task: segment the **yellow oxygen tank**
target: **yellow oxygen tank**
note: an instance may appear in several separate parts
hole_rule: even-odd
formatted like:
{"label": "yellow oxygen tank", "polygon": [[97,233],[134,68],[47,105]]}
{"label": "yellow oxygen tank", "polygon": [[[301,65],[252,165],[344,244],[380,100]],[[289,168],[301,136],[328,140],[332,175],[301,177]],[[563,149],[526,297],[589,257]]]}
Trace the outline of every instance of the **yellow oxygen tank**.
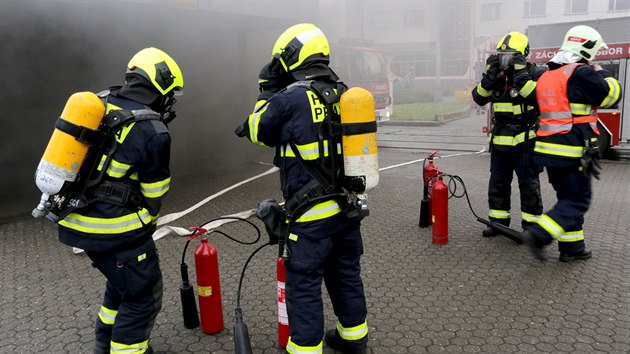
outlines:
{"label": "yellow oxygen tank", "polygon": [[[59,193],[65,183],[70,183],[76,180],[79,171],[90,146],[86,143],[78,141],[75,137],[56,128],[53,133],[36,171],[35,182],[42,194],[39,204],[32,212],[33,217],[43,217],[47,212],[45,208],[50,196]],[[91,92],[78,92],[70,96],[61,115],[62,119],[76,125],[95,130],[99,127],[104,115],[105,108],[99,97]]]}
{"label": "yellow oxygen tank", "polygon": [[[342,134],[342,145],[344,160],[344,172],[346,177],[358,177],[365,179],[365,190],[361,193],[366,193],[375,187],[379,183],[378,162],[378,151],[377,146],[376,131],[349,135]],[[375,118],[374,101],[372,94],[368,91],[359,87],[353,87],[343,93],[340,99],[340,114],[342,126],[349,127],[358,123],[372,123],[376,126]]]}

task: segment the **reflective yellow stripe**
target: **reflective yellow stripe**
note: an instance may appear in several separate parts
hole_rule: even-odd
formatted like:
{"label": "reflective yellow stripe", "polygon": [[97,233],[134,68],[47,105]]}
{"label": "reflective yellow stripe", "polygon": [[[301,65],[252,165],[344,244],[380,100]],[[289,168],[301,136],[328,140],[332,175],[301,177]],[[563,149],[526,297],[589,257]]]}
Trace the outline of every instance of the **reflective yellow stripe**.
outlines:
{"label": "reflective yellow stripe", "polygon": [[129,344],[125,344],[119,343],[112,341],[110,343],[111,346],[110,353],[115,354],[115,353],[134,354],[140,354],[145,353],[148,349],[148,345],[149,339],[139,343]]}
{"label": "reflective yellow stripe", "polygon": [[84,216],[76,213],[72,213],[58,223],[65,227],[82,232],[96,234],[115,234],[122,233],[139,229],[155,221],[146,208],[134,213],[118,217],[112,218],[101,218]]}
{"label": "reflective yellow stripe", "polygon": [[523,97],[528,97],[533,91],[536,88],[537,84],[537,83],[531,80],[528,80],[524,86],[523,86],[519,92],[519,94]]}
{"label": "reflective yellow stripe", "polygon": [[368,334],[368,330],[367,321],[357,326],[348,328],[344,328],[338,321],[336,327],[341,338],[348,341],[359,340],[363,338]]}
{"label": "reflective yellow stripe", "polygon": [[292,341],[292,337],[289,337],[286,349],[290,354],[319,354],[323,353],[323,343],[320,341],[319,345],[313,346],[300,346],[296,344]]}
{"label": "reflective yellow stripe", "polygon": [[252,114],[250,114],[248,119],[249,131],[249,135],[250,133],[249,139],[255,144],[263,146],[268,146],[258,140],[258,134],[259,126],[262,115],[266,110],[268,106],[266,103],[269,101],[263,101],[262,104],[260,100],[256,104],[257,107]]}
{"label": "reflective yellow stripe", "polygon": [[[112,159],[108,167],[106,172],[109,176],[117,178],[123,177],[128,171],[131,167],[131,165],[116,161],[116,160]],[[97,169],[101,171],[107,159],[106,155],[103,155]]]}
{"label": "reflective yellow stripe", "polygon": [[562,144],[557,144],[538,141],[537,140],[534,151],[543,154],[574,158],[581,158],[583,153],[583,147],[579,146],[566,145]]}
{"label": "reflective yellow stripe", "polygon": [[[493,135],[491,138],[492,143],[496,145],[511,146],[517,146],[525,141],[525,131],[514,136],[507,136]],[[528,139],[536,138],[535,130],[530,130],[529,132]]]}
{"label": "reflective yellow stripe", "polygon": [[604,79],[608,83],[609,89],[609,94],[604,100],[601,105],[602,108],[606,108],[612,106],[616,103],[619,98],[621,89],[619,82],[615,79],[611,77],[608,77]]}
{"label": "reflective yellow stripe", "polygon": [[509,219],[510,217],[510,210],[500,210],[490,209],[488,215],[490,217],[498,219]]}
{"label": "reflective yellow stripe", "polygon": [[477,92],[480,96],[484,97],[488,97],[491,96],[492,92],[493,91],[489,90],[491,91],[485,90],[482,86],[480,82],[477,86]]}
{"label": "reflective yellow stripe", "polygon": [[162,196],[168,192],[170,188],[170,183],[171,179],[170,177],[161,181],[149,183],[140,183],[141,191],[143,195],[148,198],[157,198]]}
{"label": "reflective yellow stripe", "polygon": [[104,306],[101,306],[98,316],[102,323],[103,323],[107,325],[113,325],[115,322],[115,318],[118,312],[119,311],[115,310],[109,309]]}
{"label": "reflective yellow stripe", "polygon": [[537,222],[537,221],[540,216],[541,215],[537,215],[531,214],[521,211],[522,219],[523,220],[527,222],[531,222],[533,223]]}
{"label": "reflective yellow stripe", "polygon": [[[319,145],[318,141],[313,143],[304,144],[300,145],[296,144],[301,157],[305,160],[314,160],[321,157],[319,151]],[[281,149],[280,157],[296,157],[291,147],[287,144],[285,153],[285,149]],[[324,140],[323,144],[324,150],[324,156],[328,156],[328,141]],[[337,145],[337,152],[341,154],[341,147]]]}
{"label": "reflective yellow stripe", "polygon": [[[511,113],[514,115],[520,115],[523,113],[520,104],[513,105],[512,103],[501,102],[497,102],[492,104],[494,112],[507,113]],[[530,111],[530,110],[534,109],[534,107],[529,105],[526,106],[526,111]]]}
{"label": "reflective yellow stripe", "polygon": [[298,235],[294,234],[295,233],[290,233],[288,237],[288,239],[296,242],[298,241]]}
{"label": "reflective yellow stripe", "polygon": [[547,215],[543,214],[538,218],[537,223],[540,226],[546,231],[555,239],[561,235],[566,233],[564,229],[560,225]]}
{"label": "reflective yellow stripe", "polygon": [[578,231],[566,232],[562,234],[558,235],[557,241],[560,242],[575,242],[584,240],[584,233],[583,229]]}
{"label": "reflective yellow stripe", "polygon": [[575,115],[590,115],[591,113],[592,107],[590,104],[574,103],[570,103],[570,109],[572,116]]}
{"label": "reflective yellow stripe", "polygon": [[296,222],[305,222],[319,220],[332,216],[342,211],[338,204],[335,200],[330,200],[328,201],[317,204],[311,208],[296,220]]}

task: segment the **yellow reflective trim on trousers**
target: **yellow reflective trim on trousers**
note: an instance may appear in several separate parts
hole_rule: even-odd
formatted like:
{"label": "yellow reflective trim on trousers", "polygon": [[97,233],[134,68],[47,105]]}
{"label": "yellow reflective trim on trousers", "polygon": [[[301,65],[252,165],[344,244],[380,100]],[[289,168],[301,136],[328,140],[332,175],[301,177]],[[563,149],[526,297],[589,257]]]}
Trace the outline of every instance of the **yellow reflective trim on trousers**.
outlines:
{"label": "yellow reflective trim on trousers", "polygon": [[337,331],[342,339],[349,341],[354,341],[359,340],[363,338],[368,334],[368,330],[367,321],[366,321],[361,324],[357,326],[353,327],[345,328],[342,326],[340,322],[337,322],[336,327]]}
{"label": "yellow reflective trim on trousers", "polygon": [[170,177],[161,181],[149,183],[140,183],[141,191],[143,195],[148,198],[157,198],[162,196],[168,192],[170,188],[170,183],[171,179]]}
{"label": "yellow reflective trim on trousers", "polygon": [[611,77],[604,78],[608,84],[609,88],[609,93],[602,103],[600,107],[605,108],[612,106],[619,98],[621,90],[619,82],[615,79]]}
{"label": "yellow reflective trim on trousers", "polygon": [[58,223],[59,225],[82,232],[96,234],[115,234],[122,233],[139,229],[155,221],[146,208],[143,208],[142,210],[122,216],[113,218],[101,218],[84,216],[76,213],[72,213]]}
{"label": "yellow reflective trim on trousers", "polygon": [[537,223],[540,226],[551,235],[551,237],[555,239],[559,236],[566,233],[564,229],[560,225],[547,215],[543,214],[538,218]]}
{"label": "yellow reflective trim on trousers", "polygon": [[488,215],[490,217],[498,219],[509,219],[510,217],[510,210],[502,210],[490,209]]}
{"label": "yellow reflective trim on trousers", "polygon": [[[508,146],[517,146],[525,141],[525,131],[515,136],[505,136],[495,135],[491,136],[491,140],[493,144],[497,145]],[[528,139],[532,139],[537,137],[534,130],[530,130],[528,135]]]}
{"label": "yellow reflective trim on trousers", "polygon": [[110,343],[111,348],[110,351],[111,354],[123,353],[126,354],[140,354],[145,353],[148,349],[148,344],[149,340],[148,339],[142,342],[131,344],[125,344],[112,341]]}
{"label": "yellow reflective trim on trousers", "polygon": [[258,134],[259,126],[262,114],[265,112],[268,106],[266,101],[258,105],[259,100],[257,103],[258,108],[251,114],[250,114],[248,119],[249,131],[250,136],[249,137],[252,142],[258,145],[268,146],[258,140]]}
{"label": "yellow reflective trim on trousers", "polygon": [[119,311],[115,310],[109,309],[102,305],[99,311],[98,316],[102,323],[103,323],[107,325],[113,325],[115,322],[115,318],[118,312]]}
{"label": "yellow reflective trim on trousers", "polygon": [[480,82],[477,86],[477,92],[480,96],[484,97],[488,97],[491,96],[492,92],[492,90],[485,90],[482,86]]}
{"label": "yellow reflective trim on trousers", "polygon": [[562,144],[557,144],[537,141],[535,145],[534,151],[538,153],[565,157],[574,158],[581,158],[583,153],[583,147],[579,146],[566,145]]}
{"label": "yellow reflective trim on trousers", "polygon": [[584,233],[583,229],[578,231],[566,232],[558,236],[557,241],[560,242],[576,242],[584,240]]}
{"label": "yellow reflective trim on trousers", "polygon": [[521,211],[522,220],[529,222],[535,223],[539,219],[540,215],[536,215],[528,213]]}
{"label": "yellow reflective trim on trousers", "polygon": [[313,346],[300,346],[296,344],[292,341],[292,337],[290,336],[287,343],[286,350],[291,354],[319,354],[323,353],[323,342],[320,341],[319,345]]}
{"label": "yellow reflective trim on trousers", "polygon": [[335,200],[331,200],[317,204],[311,208],[296,220],[296,222],[306,222],[324,219],[332,216],[337,214],[341,212],[341,208]]}
{"label": "yellow reflective trim on trousers", "polygon": [[536,88],[537,84],[537,83],[532,80],[528,80],[524,86],[523,84],[523,86],[519,92],[519,94],[523,97],[528,97],[533,91]]}

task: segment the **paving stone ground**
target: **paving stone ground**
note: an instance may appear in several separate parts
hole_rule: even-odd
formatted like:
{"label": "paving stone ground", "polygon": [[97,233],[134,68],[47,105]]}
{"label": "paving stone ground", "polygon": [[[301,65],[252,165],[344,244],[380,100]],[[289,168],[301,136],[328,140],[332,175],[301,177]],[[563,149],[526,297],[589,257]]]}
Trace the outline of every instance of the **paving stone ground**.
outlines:
{"label": "paving stone ground", "polygon": [[[464,198],[449,200],[449,242],[445,245],[431,244],[431,229],[418,228],[421,191],[420,162],[382,171],[379,186],[370,193],[370,215],[362,225],[365,253],[362,259],[362,271],[368,305],[369,353],[630,353],[630,222],[628,215],[630,200],[630,163],[604,162],[602,179],[594,182],[594,199],[585,224],[586,240],[594,255],[591,260],[572,263],[559,263],[556,243],[547,248],[549,259],[543,263],[536,261],[525,248],[503,237],[481,238],[483,225],[477,222]],[[0,255],[4,268],[0,275],[0,353],[90,353],[93,340],[93,326],[104,288],[104,279],[84,254],[73,254],[71,249],[57,242],[55,225],[46,220],[23,219],[0,225]],[[164,305],[154,328],[151,343],[155,349],[169,353],[233,353],[234,347],[232,333],[238,278],[246,258],[264,239],[252,246],[239,245],[215,233],[209,239],[218,248],[226,330],[212,336],[184,328],[179,297],[179,265],[185,239],[173,235],[157,240],[165,282]],[[275,249],[267,246],[252,260],[243,285],[242,307],[250,333],[254,353],[282,353],[276,342],[276,308]],[[199,225],[212,218],[254,208],[259,200],[269,197],[280,198],[277,172],[230,191],[171,224],[184,227]],[[437,159],[437,166],[447,173],[462,176],[474,211],[482,217],[487,213],[486,191],[489,172],[489,154],[468,154]],[[162,215],[186,209],[208,196],[249,177],[265,171],[271,166],[252,164],[247,172],[230,174],[215,179],[202,176],[195,180],[175,182]],[[465,120],[435,127],[383,127],[380,134],[418,136],[447,132],[471,122]],[[427,152],[413,148],[390,148],[380,150],[380,166],[385,167],[423,158]],[[242,239],[254,240],[254,230],[243,222],[224,225],[220,230]],[[545,209],[555,204],[555,195],[544,172],[541,178]],[[336,322],[330,302],[325,299],[326,326],[331,329]],[[518,190],[514,183],[512,210],[518,211]],[[192,248],[186,258],[194,282]],[[474,137],[463,137],[484,143],[479,129]],[[446,137],[431,147],[437,149],[450,138]],[[513,216],[513,225],[521,225],[518,216]],[[253,217],[253,222],[262,228],[262,224]],[[324,353],[335,353],[325,346]],[[457,154],[450,150],[442,155]]]}

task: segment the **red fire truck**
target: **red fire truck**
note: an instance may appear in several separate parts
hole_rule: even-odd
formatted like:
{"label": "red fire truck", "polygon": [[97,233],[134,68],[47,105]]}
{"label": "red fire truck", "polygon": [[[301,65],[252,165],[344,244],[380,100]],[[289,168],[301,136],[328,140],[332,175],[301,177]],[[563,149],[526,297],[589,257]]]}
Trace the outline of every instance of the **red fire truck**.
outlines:
{"label": "red fire truck", "polygon": [[350,87],[361,87],[371,92],[374,97],[376,121],[380,122],[389,120],[392,112],[392,102],[389,79],[382,55],[379,51],[371,47],[354,45],[339,44],[332,47],[331,52],[331,66],[344,82]]}
{"label": "red fire truck", "polygon": [[630,143],[630,106],[628,89],[630,89],[630,43],[627,36],[630,25],[630,16],[603,20],[530,26],[527,31],[531,47],[529,61],[543,65],[551,59],[556,53],[564,35],[569,28],[579,24],[588,25],[599,30],[608,46],[608,49],[602,49],[598,52],[595,62],[611,72],[615,78],[619,80],[622,90],[622,98],[618,105],[609,109],[602,109],[598,110],[600,133],[600,149],[605,153],[611,146],[615,149]]}

